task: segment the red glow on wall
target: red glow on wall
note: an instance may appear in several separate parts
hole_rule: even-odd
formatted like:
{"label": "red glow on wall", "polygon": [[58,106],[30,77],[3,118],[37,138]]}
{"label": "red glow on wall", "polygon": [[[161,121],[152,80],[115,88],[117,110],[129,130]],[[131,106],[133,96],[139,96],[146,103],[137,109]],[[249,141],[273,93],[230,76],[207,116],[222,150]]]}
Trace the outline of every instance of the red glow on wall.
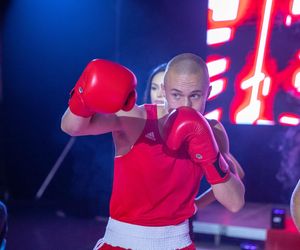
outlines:
{"label": "red glow on wall", "polygon": [[[213,29],[217,28],[228,27],[235,28],[241,25],[248,19],[253,15],[256,5],[254,1],[248,0],[233,1],[231,0],[209,0],[208,19],[208,29]],[[226,15],[222,19],[222,14]],[[217,14],[218,18],[214,18]],[[226,7],[224,10],[224,5]]]}
{"label": "red glow on wall", "polygon": [[[254,1],[240,0],[210,0],[208,13],[208,45],[211,49],[218,48],[218,54],[213,51],[213,56],[208,56],[207,61],[212,67],[214,62],[221,58],[226,58],[228,65],[224,71],[219,74],[211,74],[210,79],[213,84],[217,81],[215,88],[215,95],[211,95],[209,100],[217,97],[222,93],[226,91],[227,86],[227,80],[224,76],[225,71],[230,71],[229,65],[235,60],[234,55],[238,52],[234,50],[232,56],[228,56],[228,50],[224,51],[225,56],[220,52],[225,44],[230,44],[236,37],[235,31],[244,25],[256,25],[255,43],[247,54],[243,66],[240,71],[235,73],[234,83],[230,83],[230,87],[234,86],[235,94],[230,104],[230,111],[229,118],[232,123],[241,124],[257,124],[272,125],[277,123],[285,125],[293,125],[297,119],[297,114],[290,113],[287,115],[280,114],[275,117],[274,110],[274,104],[277,94],[282,90],[300,100],[300,50],[294,55],[290,56],[289,64],[283,69],[277,70],[277,58],[272,55],[271,50],[271,38],[272,31],[275,26],[284,27],[293,27],[300,18],[300,0],[291,0],[287,1],[273,0]],[[218,29],[230,28],[230,40],[225,32],[218,38]],[[232,6],[230,13],[225,13],[224,8],[225,5]],[[295,42],[296,49],[300,47],[300,42]],[[215,37],[209,34],[212,34],[211,29],[216,31]],[[214,72],[213,68],[209,72]],[[222,79],[226,84],[222,84]],[[285,48],[276,48],[282,50]]]}
{"label": "red glow on wall", "polygon": [[284,90],[285,91],[290,94],[298,98],[300,98],[300,60],[297,54],[289,63],[288,66],[277,74],[277,78],[278,84],[280,84]]}
{"label": "red glow on wall", "polygon": [[215,98],[225,91],[225,90],[227,86],[227,79],[222,75],[229,69],[230,63],[230,59],[226,57],[220,57],[216,55],[212,55],[207,58],[207,63],[210,79],[211,91],[208,100],[211,100]]}

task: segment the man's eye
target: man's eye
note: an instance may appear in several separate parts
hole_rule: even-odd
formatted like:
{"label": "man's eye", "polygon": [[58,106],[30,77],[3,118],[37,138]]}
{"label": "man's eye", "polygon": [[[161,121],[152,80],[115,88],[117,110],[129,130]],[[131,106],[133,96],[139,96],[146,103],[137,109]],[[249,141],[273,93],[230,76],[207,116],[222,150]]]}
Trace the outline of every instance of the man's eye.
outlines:
{"label": "man's eye", "polygon": [[195,94],[191,95],[192,100],[193,99],[197,99],[200,98],[200,95],[198,94]]}
{"label": "man's eye", "polygon": [[177,99],[181,98],[180,97],[180,95],[176,93],[173,93],[172,96]]}

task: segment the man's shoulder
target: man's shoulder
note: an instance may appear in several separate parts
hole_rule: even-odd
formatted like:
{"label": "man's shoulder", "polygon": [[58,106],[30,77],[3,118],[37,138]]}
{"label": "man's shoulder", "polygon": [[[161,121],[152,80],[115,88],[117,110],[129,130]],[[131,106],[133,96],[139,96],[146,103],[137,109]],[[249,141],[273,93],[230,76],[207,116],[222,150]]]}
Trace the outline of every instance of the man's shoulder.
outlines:
{"label": "man's shoulder", "polygon": [[216,120],[212,119],[213,120],[208,120],[208,121],[215,136],[217,140],[221,140],[221,141],[225,140],[228,141],[228,136],[226,131],[224,127],[221,122],[220,122]]}
{"label": "man's shoulder", "polygon": [[145,113],[146,113],[144,105],[135,105],[132,109],[128,111],[125,111],[121,110],[116,113],[116,115],[119,117],[124,117],[141,118],[145,118]]}
{"label": "man's shoulder", "polygon": [[222,124],[217,120],[213,119],[209,119],[207,120],[212,129],[216,129],[221,131],[225,130]]}

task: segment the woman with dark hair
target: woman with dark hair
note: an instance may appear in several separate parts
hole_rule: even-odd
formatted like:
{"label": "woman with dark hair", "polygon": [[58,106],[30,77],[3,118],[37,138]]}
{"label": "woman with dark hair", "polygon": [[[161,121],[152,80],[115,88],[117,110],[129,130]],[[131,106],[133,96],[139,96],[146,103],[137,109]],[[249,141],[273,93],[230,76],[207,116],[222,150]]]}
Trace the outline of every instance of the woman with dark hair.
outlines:
{"label": "woman with dark hair", "polygon": [[164,77],[164,73],[166,69],[167,64],[163,63],[153,69],[148,79],[146,88],[143,100],[145,104],[146,103],[160,104],[164,104],[164,98],[162,92],[162,86]]}

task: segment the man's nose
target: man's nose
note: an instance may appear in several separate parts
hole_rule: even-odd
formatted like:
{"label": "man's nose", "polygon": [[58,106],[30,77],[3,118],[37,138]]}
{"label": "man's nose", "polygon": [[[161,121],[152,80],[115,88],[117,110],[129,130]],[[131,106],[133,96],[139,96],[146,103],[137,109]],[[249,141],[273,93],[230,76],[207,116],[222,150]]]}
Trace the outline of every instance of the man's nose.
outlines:
{"label": "man's nose", "polygon": [[188,107],[192,107],[192,103],[190,99],[189,98],[185,98],[184,102],[184,106]]}

